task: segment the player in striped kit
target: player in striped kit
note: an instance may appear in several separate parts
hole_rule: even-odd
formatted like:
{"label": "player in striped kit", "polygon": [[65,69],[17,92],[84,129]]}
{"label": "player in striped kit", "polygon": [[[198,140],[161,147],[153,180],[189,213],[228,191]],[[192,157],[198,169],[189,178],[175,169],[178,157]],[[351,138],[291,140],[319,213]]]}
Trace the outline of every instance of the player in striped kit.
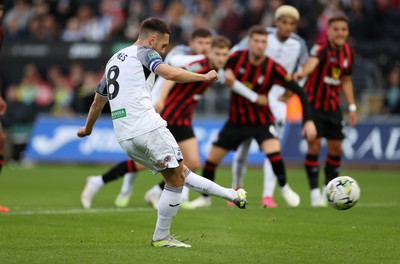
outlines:
{"label": "player in striped kit", "polygon": [[326,206],[326,201],[324,192],[325,186],[321,195],[318,183],[319,165],[319,154],[321,146],[321,139],[325,137],[327,141],[328,153],[325,162],[325,185],[332,179],[338,176],[340,168],[342,151],[342,142],[344,138],[344,122],[340,105],[342,91],[347,102],[349,113],[349,123],[351,127],[355,126],[357,122],[356,107],[354,98],[353,85],[351,76],[354,59],[353,52],[346,41],[349,34],[349,22],[347,17],[343,14],[339,13],[332,16],[328,21],[328,35],[326,40],[316,43],[312,48],[310,54],[310,58],[305,64],[301,72],[294,75],[295,80],[299,80],[304,77],[309,76],[304,86],[307,93],[312,109],[313,119],[316,125],[318,134],[317,139],[307,139],[308,149],[305,159],[305,167],[309,182],[311,193],[311,206]]}
{"label": "player in striped kit", "polygon": [[[249,138],[253,138],[257,141],[262,152],[268,157],[271,162],[273,170],[278,179],[279,184],[281,188],[281,194],[290,206],[298,206],[300,199],[298,195],[291,189],[286,180],[286,174],[284,165],[280,151],[280,144],[273,120],[273,116],[270,110],[269,106],[260,106],[255,104],[239,95],[232,93],[229,114],[229,118],[220,132],[209,153],[203,169],[203,177],[214,181],[215,175],[215,170],[229,150],[235,150],[241,143]],[[292,80],[290,75],[278,64],[264,54],[267,43],[267,32],[265,28],[261,26],[253,26],[249,31],[249,49],[236,52],[231,55],[226,67],[233,72],[232,78],[227,79],[226,84],[231,85],[236,81],[245,83],[247,87],[257,93],[267,95],[273,84],[277,84],[286,88],[294,92],[299,95],[303,106],[303,120],[304,124],[302,134],[306,137],[311,139],[315,137],[316,133],[315,125],[311,119],[311,111],[305,94],[301,88]],[[211,204],[211,197],[203,195],[190,202],[182,204],[182,208],[193,209]]]}
{"label": "player in striped kit", "polygon": [[[300,15],[297,9],[291,6],[283,5],[278,8],[275,12],[275,28],[267,28],[268,35],[267,44],[265,51],[265,55],[269,57],[278,63],[290,74],[298,71],[308,58],[307,48],[303,39],[294,33],[297,27]],[[269,106],[274,117],[276,130],[279,138],[282,138],[286,121],[286,103],[279,99],[285,90],[282,86],[274,84],[268,95]],[[242,143],[235,152],[232,165],[232,176],[233,180],[232,187],[239,188],[244,185],[244,178],[247,167],[247,160],[248,154],[252,140],[250,139]],[[261,202],[264,207],[273,208],[277,206],[273,198],[274,191],[277,179],[274,173],[269,159],[265,158],[263,167],[264,173],[264,181],[262,198]],[[247,48],[247,37],[232,49],[233,51]]]}

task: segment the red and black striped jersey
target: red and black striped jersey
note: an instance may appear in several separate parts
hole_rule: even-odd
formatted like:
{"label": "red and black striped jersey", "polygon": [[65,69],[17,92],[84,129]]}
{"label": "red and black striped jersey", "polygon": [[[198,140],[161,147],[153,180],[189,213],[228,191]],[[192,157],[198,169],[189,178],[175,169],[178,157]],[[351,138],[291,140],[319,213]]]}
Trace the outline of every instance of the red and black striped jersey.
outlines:
{"label": "red and black striped jersey", "polygon": [[[201,99],[206,91],[212,84],[208,82],[194,82],[192,83],[176,83],[169,93],[165,101],[164,108],[161,114],[162,118],[167,121],[168,125],[181,126],[192,126],[193,113],[196,106]],[[206,58],[199,61],[194,62],[185,67],[187,70],[198,73],[202,74],[206,73],[211,70],[209,64],[209,60]]]}
{"label": "red and black striped jersey", "polygon": [[[252,65],[249,60],[249,50],[243,50],[233,53],[230,57],[226,66],[226,68],[232,69],[235,75],[237,80],[241,82],[250,89],[259,94],[268,94],[273,84],[277,84],[284,87],[286,82],[285,77],[288,75],[285,69],[269,57],[265,58],[261,65],[257,66]],[[274,119],[269,107],[270,106],[260,106],[233,92],[231,92],[231,97],[229,115],[229,122],[242,125],[256,125],[273,123]]]}
{"label": "red and black striped jersey", "polygon": [[319,59],[319,63],[315,70],[309,75],[304,87],[307,93],[309,101],[312,107],[326,112],[331,111],[335,111],[340,108],[341,78],[346,75],[351,75],[354,58],[353,52],[347,43],[344,46],[340,51],[331,47],[328,40],[324,40],[324,41],[316,43],[311,50],[310,55]]}

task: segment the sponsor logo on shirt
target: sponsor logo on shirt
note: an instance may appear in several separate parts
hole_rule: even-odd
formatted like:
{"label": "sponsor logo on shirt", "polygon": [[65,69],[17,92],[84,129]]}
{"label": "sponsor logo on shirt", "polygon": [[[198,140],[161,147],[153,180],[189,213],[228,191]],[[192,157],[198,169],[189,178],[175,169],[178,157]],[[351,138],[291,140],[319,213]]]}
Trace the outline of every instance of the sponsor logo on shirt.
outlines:
{"label": "sponsor logo on shirt", "polygon": [[112,117],[112,121],[113,120],[121,118],[126,117],[126,111],[124,107],[123,109],[119,109],[111,112]]}

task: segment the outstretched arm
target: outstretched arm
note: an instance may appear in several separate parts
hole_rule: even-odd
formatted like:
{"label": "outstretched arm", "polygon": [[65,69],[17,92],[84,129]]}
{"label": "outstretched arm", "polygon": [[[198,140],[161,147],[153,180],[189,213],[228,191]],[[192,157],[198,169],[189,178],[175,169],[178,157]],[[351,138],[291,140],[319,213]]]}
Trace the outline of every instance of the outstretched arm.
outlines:
{"label": "outstretched arm", "polygon": [[299,82],[302,78],[307,77],[310,73],[314,71],[314,69],[318,66],[319,62],[319,59],[316,57],[310,57],[303,66],[301,72],[298,72],[294,73],[293,77],[296,82]]}
{"label": "outstretched arm", "polygon": [[205,74],[200,74],[193,72],[188,71],[183,69],[174,67],[164,63],[160,64],[159,64],[155,70],[155,73],[168,80],[181,83],[198,82],[198,81],[213,82],[217,80],[219,76],[215,70],[212,70]]}
{"label": "outstretched arm", "polygon": [[230,69],[226,69],[225,71],[221,70],[221,74],[220,75],[222,80],[220,81],[226,85],[232,88],[233,91],[238,94],[252,102],[262,106],[264,106],[268,104],[268,96],[259,94],[246,87],[244,84],[237,80],[232,70]]}
{"label": "outstretched arm", "polygon": [[77,136],[79,137],[83,137],[87,136],[91,134],[95,123],[100,115],[104,107],[108,100],[107,97],[99,95],[100,94],[96,93],[93,101],[90,108],[86,122],[85,126],[83,126],[78,129]]}

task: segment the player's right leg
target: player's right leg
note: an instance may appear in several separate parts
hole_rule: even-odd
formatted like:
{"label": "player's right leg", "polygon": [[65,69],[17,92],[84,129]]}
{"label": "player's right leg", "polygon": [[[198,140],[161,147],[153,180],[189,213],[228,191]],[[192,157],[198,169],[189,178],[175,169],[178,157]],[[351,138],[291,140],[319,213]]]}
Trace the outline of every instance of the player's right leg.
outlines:
{"label": "player's right leg", "polygon": [[319,180],[318,182],[319,174],[319,155],[321,143],[321,137],[316,139],[307,141],[308,150],[306,155],[304,164],[307,175],[308,180],[310,189],[310,198],[312,207],[322,207],[326,204],[322,196],[321,191],[319,187]]}
{"label": "player's right leg", "polygon": [[234,188],[238,188],[243,187],[245,174],[247,170],[247,161],[248,155],[252,140],[252,138],[249,138],[241,143],[235,152],[233,157],[232,166],[232,187]]}
{"label": "player's right leg", "polygon": [[277,205],[274,200],[273,196],[275,187],[277,182],[277,177],[276,177],[271,164],[270,160],[267,158],[264,159],[263,168],[264,176],[262,201],[262,205],[267,208],[273,208],[277,207]]}
{"label": "player's right leg", "polygon": [[[213,145],[207,157],[205,164],[204,164],[202,176],[209,181],[214,182],[215,178],[215,171],[217,167],[228,152],[228,150],[218,146]],[[188,202],[182,204],[182,208],[189,209],[195,209],[203,207],[211,206],[211,198],[207,192],[203,192],[200,190],[196,190],[203,193],[201,195],[192,201]],[[185,185],[191,189],[194,189],[187,184],[190,184],[190,181]]]}

